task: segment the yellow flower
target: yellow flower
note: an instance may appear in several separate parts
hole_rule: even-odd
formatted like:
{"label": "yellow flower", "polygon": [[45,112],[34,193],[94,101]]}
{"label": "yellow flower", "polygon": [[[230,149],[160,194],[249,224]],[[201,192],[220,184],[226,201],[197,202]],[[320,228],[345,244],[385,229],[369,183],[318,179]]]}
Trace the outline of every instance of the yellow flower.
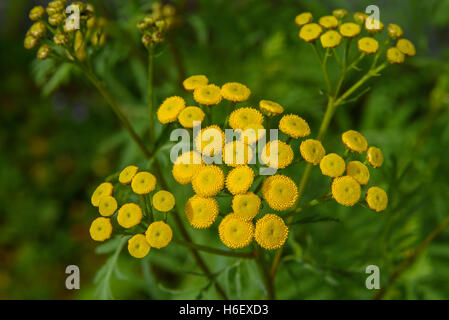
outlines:
{"label": "yellow flower", "polygon": [[391,63],[396,64],[400,64],[404,63],[405,57],[403,53],[396,47],[392,47],[388,49],[386,54],[387,56],[387,60]]}
{"label": "yellow flower", "polygon": [[235,216],[235,214],[228,214],[221,222],[219,226],[219,235],[222,242],[228,247],[234,249],[242,248],[248,246],[251,242],[253,238],[254,232],[254,225],[250,222],[242,220]]}
{"label": "yellow flower", "polygon": [[175,205],[175,199],[172,193],[169,192],[164,190],[162,190],[157,192],[157,193],[153,195],[152,202],[154,208],[161,212],[167,212],[171,210],[172,210]]}
{"label": "yellow flower", "polygon": [[330,177],[335,178],[340,176],[344,173],[346,165],[344,159],[339,156],[340,155],[333,153],[331,153],[325,156],[324,156],[320,162],[320,167],[322,174]]}
{"label": "yellow flower", "polygon": [[342,141],[346,147],[352,151],[359,153],[365,152],[367,150],[368,144],[364,136],[360,133],[354,130],[350,130],[345,132],[342,134]]}
{"label": "yellow flower", "polygon": [[155,190],[156,186],[156,179],[154,175],[148,172],[138,172],[133,178],[131,183],[131,187],[134,193],[141,195],[150,193],[151,192]]}
{"label": "yellow flower", "polygon": [[194,89],[194,99],[197,103],[208,106],[215,105],[221,102],[222,98],[221,91],[220,87],[217,86],[213,84],[208,84],[210,85],[201,86]]}
{"label": "yellow flower", "polygon": [[349,162],[348,162],[346,171],[348,176],[352,176],[360,185],[365,185],[369,182],[370,176],[369,170],[366,165],[365,165],[359,161],[351,161]]}
{"label": "yellow flower", "polygon": [[250,167],[246,165],[241,165],[243,166],[238,166],[230,171],[227,176],[226,181],[226,186],[230,193],[234,195],[239,194],[246,193],[251,186],[254,180],[254,172]]}
{"label": "yellow flower", "polygon": [[183,83],[184,88],[189,91],[192,91],[199,87],[204,86],[208,84],[208,79],[206,76],[202,75],[193,75],[184,80]]}
{"label": "yellow flower", "polygon": [[336,17],[332,16],[324,16],[319,19],[319,24],[325,28],[328,29],[332,29],[337,27],[338,25],[338,21]]}
{"label": "yellow flower", "polygon": [[379,48],[379,45],[377,40],[373,38],[369,37],[364,37],[358,40],[358,49],[362,52],[368,54],[373,54],[377,52]]}
{"label": "yellow flower", "polygon": [[125,228],[131,228],[137,225],[141,222],[142,216],[142,209],[137,204],[133,203],[128,203],[126,204],[125,204],[118,210],[117,221],[119,225]]}
{"label": "yellow flower", "polygon": [[251,108],[246,107],[244,108],[240,108],[233,111],[230,115],[229,120],[229,124],[231,128],[235,130],[238,129],[243,129],[252,124],[262,124],[264,119],[262,114],[258,110]]}
{"label": "yellow flower", "polygon": [[262,124],[260,124],[255,123],[247,126],[242,130],[238,141],[242,142],[246,144],[251,145],[255,143],[265,136],[266,135],[266,131]]}
{"label": "yellow flower", "polygon": [[287,239],[289,230],[285,223],[283,219],[278,216],[274,214],[267,214],[256,222],[255,233],[255,239],[258,244],[262,247],[268,250],[272,250],[277,249],[283,246]]}
{"label": "yellow flower", "polygon": [[[261,158],[262,162],[268,166],[274,168],[282,169],[288,166],[292,163],[294,156],[291,146],[281,141],[278,140],[274,141],[269,141],[264,147],[262,151]],[[277,148],[277,152],[273,151]]]}
{"label": "yellow flower", "polygon": [[401,27],[396,24],[389,24],[387,29],[389,34],[390,38],[394,39],[394,40],[402,37],[403,35],[403,31]]}
{"label": "yellow flower", "polygon": [[381,32],[383,30],[384,26],[382,22],[373,18],[369,17],[365,19],[365,28],[369,33],[374,34]]}
{"label": "yellow flower", "polygon": [[309,12],[305,12],[300,14],[295,17],[295,24],[299,26],[300,27],[311,22],[313,19],[313,17],[311,13]]}
{"label": "yellow flower", "polygon": [[251,91],[244,85],[240,83],[236,82],[231,82],[223,85],[221,89],[221,93],[224,99],[235,102],[241,102],[246,101],[249,97],[251,93]]}
{"label": "yellow flower", "polygon": [[312,139],[308,139],[308,140],[303,141],[300,146],[300,152],[303,158],[308,162],[313,164],[314,165],[318,165],[322,159],[325,155],[325,150],[320,141]]}
{"label": "yellow flower", "polygon": [[260,207],[261,203],[261,199],[257,195],[252,192],[248,192],[244,194],[238,194],[233,197],[232,204],[232,208],[234,212],[235,216],[246,221],[250,221],[258,214]]}
{"label": "yellow flower", "polygon": [[159,121],[163,124],[171,123],[176,121],[179,114],[185,107],[185,103],[184,99],[178,96],[174,96],[166,99],[164,101],[161,105],[157,111],[157,116]]}
{"label": "yellow flower", "polygon": [[345,23],[340,26],[339,30],[342,36],[347,38],[351,38],[355,37],[359,35],[361,31],[361,28],[359,24],[348,22],[350,23]]}
{"label": "yellow flower", "polygon": [[406,39],[399,39],[396,46],[401,52],[410,57],[411,57],[415,56],[416,52],[415,46],[414,46],[412,42]]}
{"label": "yellow flower", "polygon": [[355,12],[353,18],[354,16],[354,20],[359,24],[364,24],[366,20],[368,17],[368,15],[364,13],[360,12]]}
{"label": "yellow flower", "polygon": [[218,166],[214,165],[206,165],[202,166],[194,176],[192,180],[192,186],[194,191],[199,195],[205,197],[209,197],[214,196],[220,192],[223,188],[224,184],[224,174],[222,170]]}
{"label": "yellow flower", "polygon": [[232,141],[234,142],[227,143],[224,148],[222,156],[224,163],[230,166],[234,167],[239,165],[246,164],[250,163],[253,157],[253,151],[251,147],[241,141]]}
{"label": "yellow flower", "polygon": [[270,207],[274,210],[278,211],[282,211],[293,207],[297,200],[298,196],[297,186],[292,179],[286,176],[282,175],[274,175],[269,177],[263,182],[262,189],[262,193],[263,197]]}
{"label": "yellow flower", "polygon": [[308,123],[302,118],[298,116],[293,114],[289,114],[282,117],[279,123],[279,128],[282,132],[291,137],[296,139],[308,136],[311,132]]}
{"label": "yellow flower", "polygon": [[353,177],[349,176],[344,176],[342,177],[338,177],[333,180],[332,187],[332,195],[335,200],[340,204],[346,206],[352,206],[356,204],[359,200],[361,195],[361,189],[360,185]]}
{"label": "yellow flower", "polygon": [[119,175],[119,182],[126,185],[131,183],[133,177],[137,174],[138,170],[138,167],[133,165],[130,165],[123,169]]}
{"label": "yellow flower", "polygon": [[219,213],[219,209],[217,201],[213,198],[208,198],[202,197],[195,195],[188,200],[185,206],[184,212],[189,222],[194,228],[201,229],[207,228],[211,226],[215,221]]}
{"label": "yellow flower", "polygon": [[369,164],[374,168],[378,168],[382,166],[384,160],[383,155],[381,149],[380,149],[376,147],[372,146],[370,147],[369,147],[366,154],[366,158]]}
{"label": "yellow flower", "polygon": [[98,208],[101,198],[105,196],[111,196],[113,192],[113,188],[114,189],[112,184],[108,182],[104,182],[97,187],[92,195],[91,200],[92,205]]}
{"label": "yellow flower", "polygon": [[99,217],[94,220],[91,225],[89,230],[91,238],[96,241],[104,241],[110,238],[110,237],[112,233],[112,225],[109,218]]}
{"label": "yellow flower", "polygon": [[45,14],[45,9],[41,6],[35,6],[30,10],[29,15],[30,20],[35,21],[43,18]]}
{"label": "yellow flower", "polygon": [[303,26],[302,27],[299,32],[299,37],[303,40],[307,42],[311,42],[317,39],[318,39],[322,32],[322,30],[321,26],[315,23],[310,23]]}
{"label": "yellow flower", "polygon": [[150,224],[145,234],[146,239],[150,246],[159,249],[166,247],[171,242],[173,235],[172,229],[169,225],[162,221],[157,221]]}
{"label": "yellow flower", "polygon": [[103,216],[110,216],[114,214],[117,209],[118,205],[116,200],[114,197],[110,196],[105,196],[100,199],[99,206],[99,213]]}
{"label": "yellow flower", "polygon": [[198,107],[194,106],[189,106],[184,109],[179,113],[178,118],[179,123],[185,128],[193,128],[195,120],[196,121],[201,123],[204,119],[205,115],[202,109]]}
{"label": "yellow flower", "polygon": [[366,196],[366,201],[369,207],[373,210],[377,212],[383,211],[387,208],[388,202],[388,197],[385,191],[379,187],[373,186],[368,189]]}
{"label": "yellow flower", "polygon": [[284,112],[284,108],[279,104],[275,102],[268,100],[262,100],[259,102],[259,106],[263,113],[267,115],[268,116],[272,116],[281,114]]}
{"label": "yellow flower", "polygon": [[200,151],[203,154],[209,156],[213,156],[222,152],[225,140],[225,135],[221,128],[216,125],[212,125],[202,129],[195,138],[195,144],[196,150]]}
{"label": "yellow flower", "polygon": [[334,16],[338,19],[342,19],[348,15],[348,11],[344,9],[336,9],[332,11],[333,16]]}
{"label": "yellow flower", "polygon": [[135,257],[136,258],[143,258],[148,254],[150,250],[150,246],[147,241],[144,234],[137,234],[128,240],[128,250],[131,256]]}
{"label": "yellow flower", "polygon": [[323,48],[334,48],[340,45],[342,40],[341,36],[337,31],[333,30],[329,30],[323,34],[320,38]]}
{"label": "yellow flower", "polygon": [[173,176],[176,181],[181,184],[187,184],[191,182],[194,175],[198,170],[201,166],[203,162],[201,155],[197,152],[193,151],[188,151],[179,156],[176,160],[173,166],[172,173]]}

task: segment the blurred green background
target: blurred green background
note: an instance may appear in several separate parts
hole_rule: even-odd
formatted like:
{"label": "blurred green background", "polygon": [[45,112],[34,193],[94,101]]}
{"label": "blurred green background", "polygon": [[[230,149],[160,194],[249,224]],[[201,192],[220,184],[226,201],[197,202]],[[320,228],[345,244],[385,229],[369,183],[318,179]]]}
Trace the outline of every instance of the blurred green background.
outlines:
{"label": "blurred green background", "polygon": [[[440,233],[393,285],[388,285],[389,278],[449,213],[449,15],[449,0],[391,0],[387,1],[299,0],[190,0],[173,2],[179,5],[183,22],[156,60],[155,91],[158,104],[169,95],[186,95],[178,83],[185,75],[206,74],[213,83],[242,82],[252,90],[251,105],[261,99],[272,99],[308,120],[315,134],[325,110],[325,97],[320,94],[323,83],[319,65],[310,47],[298,39],[298,28],[293,21],[298,12],[311,11],[316,18],[338,8],[362,12],[368,4],[378,4],[383,23],[398,23],[417,47],[417,56],[403,65],[386,68],[381,77],[370,81],[371,90],[357,102],[340,107],[324,142],[327,152],[341,152],[340,134],[349,129],[361,130],[370,143],[383,148],[386,164],[373,175],[373,181],[388,191],[390,202],[388,211],[378,214],[361,207],[345,208],[333,202],[314,208],[308,213],[336,217],[340,222],[325,222],[295,226],[285,253],[292,258],[283,264],[276,279],[277,294],[280,299],[370,299],[376,293],[365,288],[365,266],[375,264],[381,268],[381,285],[390,288],[384,298],[399,299],[448,299],[449,292],[449,230]],[[89,200],[92,191],[105,177],[129,164],[146,165],[136,148],[98,94],[76,69],[68,65],[57,66],[50,61],[35,62],[35,52],[23,49],[24,36],[31,23],[27,17],[29,9],[46,1],[15,0],[0,2],[0,204],[0,299],[96,299],[93,277],[107,259],[107,255],[97,254],[88,233],[90,223],[97,214]],[[141,135],[146,134],[146,98],[145,51],[135,24],[143,11],[151,7],[151,1],[91,1],[99,14],[110,20],[112,35],[96,59],[96,69]],[[216,294],[205,278],[194,274],[198,270],[189,252],[173,244],[164,250],[154,250],[142,261],[133,260],[125,251],[118,259],[118,274],[113,276],[112,289],[115,298],[155,299],[216,298]],[[264,294],[254,263],[203,254],[213,271],[221,270],[218,279],[231,298],[262,298]],[[81,272],[81,290],[70,291],[65,288],[65,267],[70,264],[79,265]],[[315,167],[304,201],[320,195],[327,182]],[[188,227],[196,242],[221,246],[215,231],[194,231]],[[179,206],[185,202],[188,190],[176,194]],[[303,171],[300,164],[293,173]]]}

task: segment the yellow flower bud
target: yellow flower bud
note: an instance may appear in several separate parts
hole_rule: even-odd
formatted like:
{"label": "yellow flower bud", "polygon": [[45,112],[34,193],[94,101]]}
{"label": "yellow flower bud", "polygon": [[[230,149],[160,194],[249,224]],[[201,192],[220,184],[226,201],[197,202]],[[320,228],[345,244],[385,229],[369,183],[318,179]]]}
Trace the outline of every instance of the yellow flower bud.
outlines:
{"label": "yellow flower bud", "polygon": [[36,6],[32,8],[29,14],[29,18],[33,21],[35,21],[43,18],[45,14],[45,9],[41,6]]}
{"label": "yellow flower bud", "polygon": [[35,48],[38,42],[38,40],[32,36],[27,36],[24,41],[24,47],[28,50]]}
{"label": "yellow flower bud", "polygon": [[388,33],[390,37],[390,38],[395,39],[401,38],[403,36],[403,32],[401,27],[396,24],[389,24],[388,27]]}
{"label": "yellow flower bud", "polygon": [[62,13],[56,13],[56,14],[49,16],[48,21],[50,25],[55,26],[59,25],[63,22],[65,17],[64,16]]}
{"label": "yellow flower bud", "polygon": [[40,22],[35,22],[30,28],[28,32],[30,33],[28,34],[38,39],[44,35],[46,31],[46,28],[44,23],[39,21]]}
{"label": "yellow flower bud", "polygon": [[359,24],[364,24],[366,19],[367,19],[368,15],[364,13],[360,12],[356,12],[355,14],[354,12],[354,20]]}
{"label": "yellow flower bud", "polygon": [[337,9],[332,12],[333,16],[340,20],[347,16],[348,12],[347,10],[343,9]]}
{"label": "yellow flower bud", "polygon": [[68,40],[68,36],[66,34],[58,32],[54,37],[54,40],[55,44],[59,45],[63,45],[67,44]]}
{"label": "yellow flower bud", "polygon": [[37,53],[37,58],[41,60],[42,60],[46,59],[49,55],[51,50],[49,46],[45,44],[39,48],[39,49]]}

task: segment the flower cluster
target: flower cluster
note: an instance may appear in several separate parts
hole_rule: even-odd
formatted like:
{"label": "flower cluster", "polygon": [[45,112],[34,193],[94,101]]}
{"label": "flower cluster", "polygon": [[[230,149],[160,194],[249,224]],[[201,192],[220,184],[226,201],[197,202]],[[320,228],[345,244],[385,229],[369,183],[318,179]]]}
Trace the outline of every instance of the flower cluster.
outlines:
{"label": "flower cluster", "polygon": [[94,7],[90,4],[79,1],[74,1],[69,6],[66,0],[54,0],[49,2],[47,7],[40,6],[36,6],[29,12],[29,17],[34,23],[28,30],[24,41],[24,45],[26,49],[30,50],[38,47],[37,58],[43,60],[53,55],[58,56],[62,56],[71,60],[77,59],[84,62],[86,56],[105,44],[106,38],[106,27],[107,23],[105,19],[100,17],[96,17]]}
{"label": "flower cluster", "polygon": [[[118,234],[133,235],[128,241],[128,250],[132,257],[143,258],[149,253],[151,247],[159,249],[165,247],[171,242],[173,235],[172,229],[166,222],[167,215],[175,206],[175,199],[172,193],[165,190],[157,190],[157,182],[155,176],[149,172],[139,171],[138,167],[132,165],[123,169],[118,176],[115,187],[111,182],[104,182],[97,187],[92,195],[91,200],[92,205],[97,207],[101,217],[96,218],[92,223],[90,229],[90,235],[94,241],[104,241],[110,238],[114,231]],[[114,189],[123,187],[127,192],[124,200],[114,195]],[[157,220],[156,213],[163,213],[164,219]],[[113,223],[118,225],[113,228]],[[114,221],[110,220],[115,217]]]}
{"label": "flower cluster", "polygon": [[382,47],[379,45],[379,41],[374,37],[384,31],[384,24],[380,21],[360,12],[356,12],[351,19],[347,11],[343,9],[337,9],[330,15],[319,18],[317,22],[313,22],[313,15],[309,12],[304,12],[295,17],[295,23],[300,27],[299,36],[303,41],[314,43],[319,39],[323,48],[328,49],[332,49],[337,47],[342,43],[344,38],[350,40],[358,37],[357,44],[358,49],[361,53],[360,61],[366,55],[371,55],[381,51],[381,49],[388,46],[392,40],[396,41],[396,45],[387,49],[385,56],[387,61],[394,64],[399,64],[404,63],[405,56],[411,57],[415,55],[416,51],[412,42],[404,38],[402,28],[396,24],[389,24],[387,28],[388,38]]}

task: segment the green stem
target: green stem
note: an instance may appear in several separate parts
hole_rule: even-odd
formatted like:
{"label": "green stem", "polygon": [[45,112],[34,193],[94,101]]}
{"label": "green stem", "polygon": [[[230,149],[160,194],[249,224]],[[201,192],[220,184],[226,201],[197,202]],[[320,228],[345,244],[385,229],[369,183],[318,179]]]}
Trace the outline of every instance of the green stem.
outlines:
{"label": "green stem", "polygon": [[315,41],[312,45],[313,48],[316,55],[319,60],[322,70],[325,80],[327,88],[329,94],[331,94],[331,86],[329,77],[326,66],[327,62],[328,54],[328,48],[325,53],[324,59],[321,59],[321,55],[319,53],[316,42]]}
{"label": "green stem", "polygon": [[228,250],[224,250],[218,249],[203,245],[201,245],[186,241],[182,240],[174,239],[173,242],[179,245],[205,252],[217,255],[240,258],[248,259],[252,259],[254,258],[254,254],[252,253],[248,253],[236,252]]}
{"label": "green stem", "polygon": [[150,150],[154,150],[155,146],[155,137],[154,122],[155,122],[154,118],[153,93],[153,71],[154,67],[153,62],[154,59],[153,54],[154,49],[152,45],[151,45],[148,50],[148,102],[149,124],[149,132],[151,148]]}
{"label": "green stem", "polygon": [[255,252],[256,256],[256,262],[257,264],[263,280],[264,282],[265,287],[267,291],[267,299],[270,300],[274,300],[275,298],[275,293],[274,278],[270,277],[269,269],[265,258],[265,254],[263,250],[257,245],[256,246]]}

